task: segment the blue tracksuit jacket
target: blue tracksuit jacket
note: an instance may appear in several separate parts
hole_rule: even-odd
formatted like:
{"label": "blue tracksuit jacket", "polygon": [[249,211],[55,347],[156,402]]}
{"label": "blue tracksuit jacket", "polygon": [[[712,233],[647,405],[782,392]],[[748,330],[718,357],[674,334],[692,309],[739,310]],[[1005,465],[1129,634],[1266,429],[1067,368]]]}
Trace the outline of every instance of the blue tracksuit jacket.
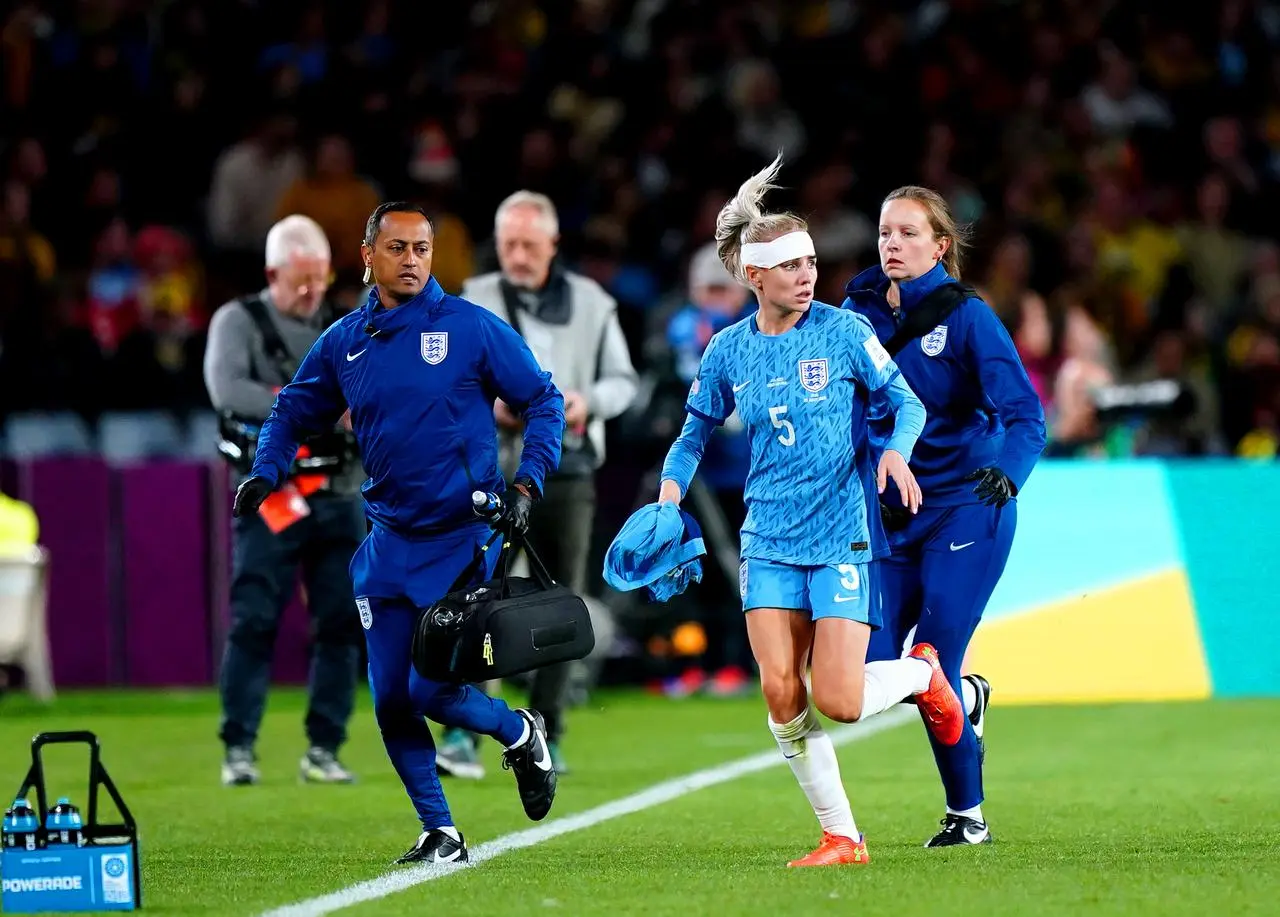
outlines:
{"label": "blue tracksuit jacket", "polygon": [[353,428],[369,478],[362,487],[367,513],[374,525],[407,540],[420,540],[475,525],[470,496],[475,489],[502,493],[506,486],[499,470],[493,401],[500,397],[525,418],[524,445],[518,476],[527,475],[541,491],[547,474],[558,467],[564,423],[563,399],[520,336],[500,318],[467,300],[446,294],[433,277],[420,295],[393,309],[383,308],[374,289],[365,306],[331,325],[310,349],[291,383],[281,391],[260,433],[253,473],[277,484],[286,476],[300,439],[313,432],[331,428],[349,406]]}
{"label": "blue tracksuit jacket", "polygon": [[[909,343],[893,357],[908,384],[925,406],[928,417],[909,464],[922,489],[926,506],[942,507],[977,502],[972,492],[975,483],[962,480],[973,470],[994,465],[1000,468],[1021,491],[1046,443],[1044,411],[1012,341],[997,316],[984,301],[973,296],[958,306],[937,329]],[[878,265],[859,274],[847,285],[845,305],[869,319],[882,343],[888,341],[898,326],[893,310],[884,296],[890,282]],[[940,262],[929,273],[900,285],[901,308],[908,311],[936,288],[951,279]],[[877,458],[892,431],[892,417],[879,417],[872,420],[872,444]],[[889,505],[901,505],[895,486],[891,480],[882,499]]]}

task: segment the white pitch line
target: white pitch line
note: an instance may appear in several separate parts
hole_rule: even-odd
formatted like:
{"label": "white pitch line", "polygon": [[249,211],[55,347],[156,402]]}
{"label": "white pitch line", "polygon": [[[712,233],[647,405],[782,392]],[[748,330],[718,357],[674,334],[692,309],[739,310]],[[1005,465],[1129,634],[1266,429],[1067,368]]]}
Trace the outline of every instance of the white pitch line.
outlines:
{"label": "white pitch line", "polygon": [[[361,903],[380,899],[415,886],[451,875],[507,853],[526,848],[627,815],[649,809],[696,791],[723,783],[778,765],[782,760],[775,749],[715,766],[653,785],[636,793],[520,831],[501,836],[469,850],[469,863],[461,865],[416,864],[347,887],[343,889],[265,912],[264,917],[318,917]],[[864,739],[918,717],[913,708],[897,707],[863,723],[831,729],[829,733],[834,744],[842,745]]]}

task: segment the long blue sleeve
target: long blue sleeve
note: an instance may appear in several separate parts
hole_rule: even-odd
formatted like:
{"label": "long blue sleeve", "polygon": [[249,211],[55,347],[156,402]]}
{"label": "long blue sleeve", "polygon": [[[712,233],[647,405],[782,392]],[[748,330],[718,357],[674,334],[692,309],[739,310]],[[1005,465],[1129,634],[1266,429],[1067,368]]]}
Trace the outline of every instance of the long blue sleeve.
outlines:
{"label": "long blue sleeve", "polygon": [[897,374],[885,385],[871,394],[872,405],[894,415],[894,430],[885,445],[885,449],[897,451],[909,462],[915,445],[923,431],[927,417],[925,407],[901,374]]}
{"label": "long blue sleeve", "polygon": [[552,382],[550,373],[543,371],[523,338],[504,322],[488,313],[482,313],[481,332],[485,337],[485,374],[495,393],[524,419],[523,444],[517,476],[531,479],[540,492],[544,492],[546,478],[559,466],[565,422],[563,396]]}
{"label": "long blue sleeve", "polygon": [[717,425],[697,414],[689,413],[679,436],[672,445],[663,464],[660,480],[672,480],[679,486],[682,497],[686,494],[709,441]]}
{"label": "long blue sleeve", "polygon": [[975,364],[972,368],[978,376],[985,396],[991,402],[1005,429],[1004,444],[997,464],[1020,491],[1029,477],[1046,444],[1046,430],[1043,406],[1030,380],[1009,334],[991,309],[985,307],[979,310],[969,329],[969,351]]}
{"label": "long blue sleeve", "polygon": [[277,487],[285,480],[296,455],[299,444],[305,438],[332,428],[342,416],[347,406],[328,355],[326,344],[329,334],[324,334],[315,342],[301,363],[293,380],[280,391],[269,415],[260,431],[251,476],[261,476]]}

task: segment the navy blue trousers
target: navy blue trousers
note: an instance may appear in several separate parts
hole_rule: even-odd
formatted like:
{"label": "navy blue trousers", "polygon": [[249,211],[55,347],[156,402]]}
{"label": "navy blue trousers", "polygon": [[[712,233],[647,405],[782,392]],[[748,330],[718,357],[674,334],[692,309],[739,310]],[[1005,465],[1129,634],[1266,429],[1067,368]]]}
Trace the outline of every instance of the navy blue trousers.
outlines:
{"label": "navy blue trousers", "polygon": [[[883,627],[871,634],[867,661],[899,658],[910,629],[915,628],[914,642],[928,642],[936,648],[942,667],[957,694],[961,692],[961,674],[966,650],[1008,560],[1016,526],[1016,500],[998,508],[977,504],[943,507],[924,506],[904,530],[889,534],[893,555],[876,562],[875,577],[882,591]],[[976,735],[966,720],[962,738],[956,746],[944,746],[929,736],[950,809],[962,810],[980,805],[984,798]]]}
{"label": "navy blue trousers", "polygon": [[[475,686],[443,683],[422,678],[411,663],[412,633],[421,610],[443,597],[491,533],[486,527],[477,527],[431,540],[410,542],[376,527],[352,561],[352,575],[368,652],[368,674],[376,718],[387,753],[415,808],[424,830],[454,824],[437,774],[435,744],[425,717],[444,725],[491,736],[508,747],[522,736],[526,721],[501,700],[490,697]],[[500,550],[497,543],[486,554],[486,561],[477,581],[492,576]]]}

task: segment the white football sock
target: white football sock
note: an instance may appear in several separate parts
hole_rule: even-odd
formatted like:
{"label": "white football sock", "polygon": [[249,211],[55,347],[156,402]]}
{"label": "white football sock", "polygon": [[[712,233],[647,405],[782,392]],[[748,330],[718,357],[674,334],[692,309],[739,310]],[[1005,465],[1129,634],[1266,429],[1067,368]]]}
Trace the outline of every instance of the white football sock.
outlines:
{"label": "white football sock", "polygon": [[458,831],[455,826],[449,825],[447,826],[441,826],[436,829],[443,832],[456,841],[460,841],[461,839]]}
{"label": "white football sock", "polygon": [[785,724],[778,724],[769,718],[769,726],[821,825],[825,832],[858,840],[860,836],[851,811],[851,805],[840,778],[839,767],[832,741],[822,728],[811,708],[807,708],[799,717]]}
{"label": "white football sock", "polygon": [[864,669],[863,705],[860,720],[882,712],[910,696],[927,689],[932,676],[932,666],[920,659],[909,657],[892,660],[866,663]]}
{"label": "white football sock", "polygon": [[529,719],[521,715],[521,718],[524,724],[521,736],[516,742],[511,745],[507,746],[507,750],[515,749],[525,744],[529,739],[531,735],[532,729]]}
{"label": "white football sock", "polygon": [[978,700],[978,693],[972,682],[967,679],[962,679],[962,702],[966,716],[971,715],[976,708]]}
{"label": "white football sock", "polygon": [[980,805],[964,810],[957,810],[948,806],[945,811],[949,814],[966,817],[985,824]]}

